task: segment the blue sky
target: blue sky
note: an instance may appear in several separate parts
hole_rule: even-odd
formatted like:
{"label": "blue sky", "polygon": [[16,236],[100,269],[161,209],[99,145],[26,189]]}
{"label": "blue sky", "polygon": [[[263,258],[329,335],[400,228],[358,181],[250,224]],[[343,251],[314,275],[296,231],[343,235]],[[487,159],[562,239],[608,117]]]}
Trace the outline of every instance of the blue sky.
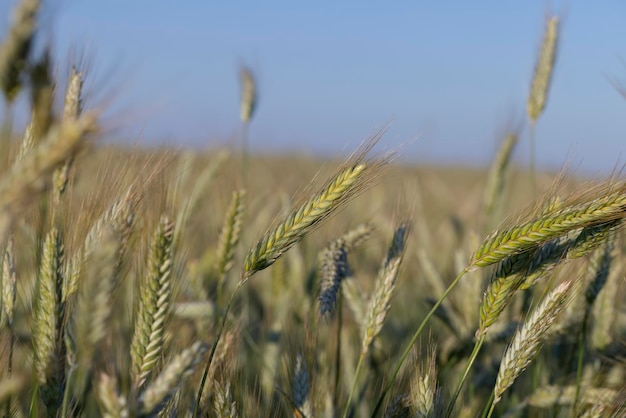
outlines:
{"label": "blue sky", "polygon": [[[384,143],[393,146],[418,137],[403,151],[408,157],[424,162],[485,164],[494,154],[499,134],[509,121],[525,121],[525,100],[550,1],[441,1],[355,2],[233,1],[63,0],[53,6],[49,24],[59,56],[68,56],[68,50],[81,50],[91,63],[95,97],[106,97],[120,137],[155,142],[163,140],[194,146],[235,145],[239,124],[238,66],[245,62],[257,75],[260,93],[259,106],[250,129],[251,147],[256,150],[295,150],[334,155],[352,148],[375,129],[392,121]],[[559,168],[566,162],[578,172],[606,172],[625,160],[622,154],[626,140],[626,102],[609,82],[610,77],[626,81],[626,3],[619,1],[592,2],[572,0],[550,5],[563,16],[561,49],[547,108],[538,123],[536,140],[539,165]],[[521,163],[528,157],[528,139],[526,134],[516,156]]]}

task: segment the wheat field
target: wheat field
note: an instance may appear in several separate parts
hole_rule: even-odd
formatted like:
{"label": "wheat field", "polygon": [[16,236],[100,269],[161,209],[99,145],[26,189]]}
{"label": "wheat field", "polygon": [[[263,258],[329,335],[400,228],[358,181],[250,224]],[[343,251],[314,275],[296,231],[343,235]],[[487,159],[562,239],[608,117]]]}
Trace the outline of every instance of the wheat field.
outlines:
{"label": "wheat field", "polygon": [[78,62],[67,75],[55,72],[55,57],[47,50],[33,50],[40,0],[20,0],[0,46],[0,82],[7,110],[21,97],[28,98],[30,118],[25,130],[12,128],[11,112],[1,115],[4,128],[0,134],[0,251],[2,255],[0,321],[0,412],[7,417],[259,417],[626,417],[626,266],[622,223],[626,215],[626,183],[620,173],[594,181],[547,172],[511,163],[514,149],[533,135],[546,105],[558,50],[559,16],[549,16],[528,97],[528,127],[504,132],[489,168],[429,167],[401,163],[403,148],[380,154],[375,146],[385,140],[385,129],[373,132],[348,158],[335,160],[249,154],[247,132],[258,105],[254,73],[245,67],[241,72],[241,148],[196,150],[107,146],[101,109],[91,108],[82,93],[85,74]]}

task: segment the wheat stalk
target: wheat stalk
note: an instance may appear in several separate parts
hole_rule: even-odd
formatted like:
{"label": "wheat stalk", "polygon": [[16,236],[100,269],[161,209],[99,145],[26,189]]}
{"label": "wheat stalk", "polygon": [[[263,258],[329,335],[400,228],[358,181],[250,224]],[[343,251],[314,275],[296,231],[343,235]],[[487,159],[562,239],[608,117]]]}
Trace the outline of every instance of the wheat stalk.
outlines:
{"label": "wheat stalk", "polygon": [[514,148],[518,141],[518,135],[514,133],[506,135],[500,146],[499,150],[490,167],[488,174],[483,200],[486,214],[488,219],[492,218],[496,210],[503,193],[505,176]]}

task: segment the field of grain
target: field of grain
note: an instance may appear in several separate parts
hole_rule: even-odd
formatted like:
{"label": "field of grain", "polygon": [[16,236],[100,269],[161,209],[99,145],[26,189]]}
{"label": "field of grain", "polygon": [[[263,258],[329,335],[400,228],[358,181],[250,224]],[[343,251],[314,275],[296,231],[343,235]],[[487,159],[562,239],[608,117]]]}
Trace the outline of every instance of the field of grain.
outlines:
{"label": "field of grain", "polygon": [[13,129],[10,111],[1,116],[4,129],[0,135],[0,251],[2,255],[0,321],[0,410],[3,416],[204,417],[266,416],[323,417],[622,417],[626,415],[626,361],[625,250],[622,225],[626,214],[626,184],[621,175],[588,181],[511,164],[513,149],[534,136],[535,125],[546,105],[557,51],[559,16],[549,16],[528,99],[529,130],[504,132],[499,150],[484,150],[494,156],[491,168],[429,167],[401,164],[402,147],[383,155],[371,148],[385,139],[384,131],[373,132],[347,159],[334,161],[292,156],[250,155],[245,134],[257,106],[254,73],[242,70],[242,148],[199,151],[115,147],[99,140],[107,128],[82,97],[83,73],[79,66],[53,79],[54,57],[30,48],[37,29],[38,0],[21,0],[0,48],[0,82],[7,110],[22,95],[30,101],[30,121],[24,132]]}

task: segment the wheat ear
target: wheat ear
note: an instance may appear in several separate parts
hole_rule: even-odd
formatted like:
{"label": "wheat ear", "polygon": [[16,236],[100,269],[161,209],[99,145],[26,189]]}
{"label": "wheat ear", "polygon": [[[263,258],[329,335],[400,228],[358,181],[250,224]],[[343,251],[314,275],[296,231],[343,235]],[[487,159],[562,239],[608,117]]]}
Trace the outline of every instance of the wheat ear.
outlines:
{"label": "wheat ear", "polygon": [[162,355],[165,335],[165,323],[169,313],[170,301],[172,289],[172,246],[174,234],[174,226],[167,217],[163,216],[154,235],[148,257],[146,278],[141,285],[139,293],[139,304],[135,319],[135,327],[131,347],[132,368],[135,386],[141,387]]}
{"label": "wheat ear", "polygon": [[496,232],[490,236],[480,245],[473,258],[472,266],[483,267],[493,264],[513,255],[519,254],[534,248],[552,239],[565,235],[574,230],[586,227],[598,225],[610,221],[623,218],[626,214],[626,195],[622,186],[620,190],[577,205],[572,205],[521,224]]}
{"label": "wheat ear", "polygon": [[81,380],[77,383],[80,389],[84,388],[87,379],[90,375],[94,360],[102,348],[100,344],[106,335],[109,328],[109,319],[111,315],[111,295],[113,288],[113,282],[115,258],[119,249],[119,235],[109,227],[103,233],[99,246],[90,254],[78,295],[76,305],[72,312],[73,326],[70,333],[68,351],[77,357]]}
{"label": "wheat ear", "polygon": [[232,267],[236,249],[240,239],[245,207],[245,191],[241,190],[233,193],[232,200],[220,235],[217,255],[218,293],[218,301],[221,301],[223,286]]}
{"label": "wheat ear", "polygon": [[14,235],[11,233],[8,240],[3,260],[2,273],[2,321],[7,323],[10,329],[13,329],[14,325],[14,319],[16,296],[16,284],[17,280],[15,267],[14,250]]}
{"label": "wheat ear", "polygon": [[51,128],[43,142],[14,165],[9,173],[0,183],[0,238],[4,241],[7,229],[13,218],[27,208],[31,202],[45,190],[49,183],[49,178],[56,167],[86,145],[85,140],[86,136],[96,130],[95,117],[91,115],[87,115],[74,122],[64,124]]}
{"label": "wheat ear", "polygon": [[115,377],[112,377],[105,373],[100,373],[99,377],[97,381],[96,394],[97,398],[103,418],[126,418],[130,416],[128,405],[128,402],[125,396],[119,393],[118,384]]}
{"label": "wheat ear", "polygon": [[117,284],[117,275],[119,274],[124,254],[134,225],[136,208],[138,204],[138,196],[134,193],[131,186],[124,195],[113,203],[93,224],[87,234],[80,249],[72,256],[67,268],[66,278],[63,289],[63,299],[64,301],[71,297],[78,289],[78,281],[84,265],[103,238],[103,234],[109,228],[117,232],[119,235],[120,244],[118,252],[118,256],[114,264],[114,278],[113,289]]}
{"label": "wheat ear", "polygon": [[251,70],[247,67],[243,67],[240,72],[241,92],[241,110],[240,115],[242,122],[247,124],[251,120],[257,105],[257,88],[255,78]]}
{"label": "wheat ear", "polygon": [[244,263],[242,275],[244,281],[255,273],[270,266],[281,256],[328,217],[363,190],[380,171],[383,166],[387,163],[388,159],[370,162],[363,161],[367,153],[380,137],[380,132],[360,149],[355,157],[348,160],[347,167],[343,168],[333,177],[326,184],[319,192],[312,196],[274,227],[269,230],[248,253]]}
{"label": "wheat ear", "polygon": [[350,409],[352,399],[358,380],[360,370],[364,360],[375,337],[380,333],[390,306],[398,275],[400,266],[404,255],[409,229],[409,223],[402,223],[396,230],[386,257],[379,271],[377,279],[375,291],[370,301],[368,310],[363,325],[361,350],[352,387],[346,405],[343,416],[347,417]]}
{"label": "wheat ear", "polygon": [[214,410],[216,418],[238,418],[239,415],[236,406],[236,402],[232,398],[231,388],[230,383],[226,383],[222,385],[215,385],[215,389]]}
{"label": "wheat ear", "polygon": [[39,295],[35,316],[33,335],[34,339],[34,361],[37,380],[41,388],[44,402],[48,408],[56,410],[60,404],[61,395],[63,391],[62,375],[63,371],[62,336],[64,306],[61,301],[62,270],[63,256],[63,245],[58,229],[52,228],[47,235],[43,247],[43,251],[38,280]]}
{"label": "wheat ear", "polygon": [[536,64],[529,95],[527,103],[527,110],[529,118],[533,123],[539,118],[545,107],[557,55],[559,32],[559,19],[555,16],[551,16],[547,21],[542,44],[538,60]]}
{"label": "wheat ear", "polygon": [[438,391],[437,384],[436,350],[430,348],[426,357],[416,369],[411,379],[410,392],[410,406],[414,416],[418,418],[433,418],[437,415],[438,411],[436,410],[437,402],[436,396]]}
{"label": "wheat ear", "polygon": [[[320,305],[320,314],[324,316],[333,312],[339,291],[345,279],[351,276],[351,272],[347,258],[348,253],[352,251],[370,237],[373,230],[372,226],[368,224],[362,224],[340,237],[331,241],[327,247],[320,253],[319,257],[320,285],[320,293],[318,298]],[[358,301],[357,290],[353,282],[345,286],[350,294],[348,297],[351,309],[356,310],[362,310],[362,300]],[[362,316],[357,318],[362,321]]]}
{"label": "wheat ear", "polygon": [[310,397],[310,391],[309,374],[306,361],[302,355],[298,354],[296,357],[295,367],[292,386],[294,407],[295,407],[294,416],[297,418],[313,418],[312,407]]}
{"label": "wheat ear", "polygon": [[513,383],[517,377],[533,360],[538,353],[551,326],[565,306],[569,296],[569,291],[572,286],[572,280],[561,284],[546,296],[542,303],[538,306],[524,323],[505,352],[500,367],[494,389],[494,400],[491,406],[490,416],[493,411],[494,407],[501,399],[502,395]]}
{"label": "wheat ear", "polygon": [[186,349],[171,360],[153,382],[148,385],[139,398],[139,412],[144,416],[156,416],[169,398],[181,385],[182,379],[188,376],[192,373],[206,351],[208,347],[204,343],[196,342],[190,347]]}
{"label": "wheat ear", "polygon": [[33,39],[36,31],[36,20],[41,4],[40,0],[23,0],[19,2],[15,11],[14,20],[8,35],[0,47],[0,86],[8,100],[12,101],[20,90],[20,74],[26,66]]}
{"label": "wheat ear", "polygon": [[[78,118],[82,110],[82,100],[81,98],[83,82],[82,74],[73,67],[66,91],[63,120],[74,120]],[[63,165],[55,170],[54,175],[54,195],[55,203],[58,204],[61,196],[64,192],[68,184],[70,171],[73,161],[73,157],[70,157]]]}

